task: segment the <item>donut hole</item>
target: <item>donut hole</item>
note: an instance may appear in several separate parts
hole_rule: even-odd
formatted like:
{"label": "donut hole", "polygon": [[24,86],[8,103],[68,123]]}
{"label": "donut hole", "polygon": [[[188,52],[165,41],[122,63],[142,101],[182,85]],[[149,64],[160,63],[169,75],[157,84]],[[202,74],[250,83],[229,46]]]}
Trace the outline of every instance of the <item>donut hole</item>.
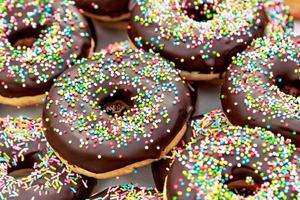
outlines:
{"label": "donut hole", "polygon": [[121,116],[127,113],[133,107],[134,103],[131,99],[132,95],[128,92],[122,91],[117,91],[113,96],[109,96],[105,98],[101,101],[100,106],[108,115],[115,116]]}
{"label": "donut hole", "polygon": [[190,18],[194,20],[199,22],[203,22],[207,21],[212,20],[214,16],[216,13],[215,5],[214,3],[206,2],[205,1],[202,3],[197,3],[197,1],[190,0],[186,0],[184,1],[183,1],[182,5],[185,16],[186,15]]}
{"label": "donut hole", "polygon": [[12,166],[8,168],[8,175],[18,179],[25,177],[29,175],[33,172],[34,164],[36,161],[33,156],[25,156],[24,160],[19,160],[17,161],[17,165]]}
{"label": "donut hole", "polygon": [[40,36],[42,32],[45,27],[41,26],[36,28],[28,27],[27,27],[21,30],[16,31],[8,36],[8,39],[11,44],[14,48],[29,48],[33,47],[34,43],[37,41]]}
{"label": "donut hole", "polygon": [[228,189],[238,195],[246,197],[249,196],[255,195],[258,190],[264,182],[260,176],[254,172],[254,170],[246,166],[242,167],[235,167],[232,169],[231,176],[232,178],[228,181],[226,183]]}
{"label": "donut hole", "polygon": [[300,80],[298,81],[294,81],[288,82],[282,81],[282,79],[280,78],[278,79],[277,80],[277,85],[280,89],[283,92],[289,95],[293,96],[297,98],[298,97],[300,97]]}

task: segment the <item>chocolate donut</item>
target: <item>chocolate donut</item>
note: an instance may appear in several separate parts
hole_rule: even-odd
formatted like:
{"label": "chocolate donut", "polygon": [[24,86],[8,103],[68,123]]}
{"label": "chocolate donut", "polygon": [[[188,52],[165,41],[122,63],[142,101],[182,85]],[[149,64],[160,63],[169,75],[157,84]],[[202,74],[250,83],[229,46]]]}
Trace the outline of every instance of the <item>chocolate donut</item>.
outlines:
{"label": "chocolate donut", "polygon": [[[165,178],[168,172],[168,168],[171,163],[172,160],[169,158],[171,157],[174,150],[175,149],[181,148],[188,142],[192,139],[195,134],[192,128],[191,127],[190,120],[187,124],[187,128],[186,131],[181,140],[169,153],[164,157],[161,160],[153,162],[151,165],[152,173],[154,180],[156,188],[161,192],[163,191],[163,187]],[[196,105],[197,101],[197,89],[198,85],[194,83],[196,82],[187,82],[191,95],[192,105]],[[194,116],[195,108],[190,116],[193,116],[189,119],[192,120],[197,119],[202,117],[202,115]]]}
{"label": "chocolate donut", "polygon": [[99,193],[95,195],[94,195],[89,199],[94,200],[125,200],[129,199],[136,200],[161,200],[163,199],[162,194],[157,191],[156,189],[149,187],[138,187],[137,185],[133,184],[125,184],[123,185],[110,187]]}
{"label": "chocolate donut", "polygon": [[207,119],[208,116],[215,121],[216,121],[224,126],[227,125],[228,127],[228,123],[222,112],[219,110],[214,110],[212,112],[197,116],[193,116],[188,124],[187,130],[181,141],[176,147],[174,147],[170,153],[162,159],[158,161],[151,164],[152,172],[155,184],[157,189],[162,192],[164,187],[165,179],[169,173],[170,167],[172,163],[175,159],[174,159],[177,152],[182,150],[185,146],[187,143],[191,142],[196,139],[201,131],[207,131],[199,126],[200,123],[203,124],[209,125]]}
{"label": "chocolate donut", "polygon": [[192,139],[197,137],[197,133],[193,131],[193,129],[191,125],[191,122],[189,122],[187,128],[186,132],[179,143],[174,148],[170,153],[160,160],[152,163],[151,165],[152,173],[154,179],[155,185],[158,190],[162,192],[166,176],[167,176],[169,169],[170,166],[173,160],[174,154],[176,150],[182,149],[185,145],[186,144],[192,140]]}
{"label": "chocolate donut", "polygon": [[[165,184],[164,195],[165,199],[266,199],[300,199],[300,172],[299,174],[300,160],[299,153],[295,146],[282,137],[278,137],[272,133],[259,128],[252,129],[233,126],[229,124],[224,126],[217,121],[213,121],[214,115],[210,118],[207,114],[205,118],[198,123],[199,132],[199,137],[186,145],[185,149],[176,154]],[[222,118],[226,121],[224,113],[221,119],[223,124],[225,124]]]}
{"label": "chocolate donut", "polygon": [[276,33],[272,36],[259,39],[253,42],[252,47],[234,59],[233,63],[228,69],[222,89],[222,94],[221,98],[224,111],[231,123],[235,125],[254,127],[258,126],[269,130],[276,134],[279,133],[283,136],[290,139],[298,147],[300,147],[300,78],[300,46],[299,44],[300,38],[292,37]]}
{"label": "chocolate donut", "polygon": [[136,168],[146,165],[166,155],[172,147],[178,143],[185,132],[187,121],[192,111],[191,94],[174,66],[156,55],[147,53],[142,50],[131,50],[127,42],[110,46],[99,53],[94,54],[91,59],[78,62],[76,66],[68,70],[61,75],[51,89],[47,98],[43,114],[46,136],[50,144],[55,150],[58,156],[75,171],[82,174],[100,179],[114,177],[130,173]]}
{"label": "chocolate donut", "polygon": [[47,199],[51,200],[56,199],[83,199],[89,196],[92,189],[96,182],[94,180],[85,178],[73,172],[68,168],[55,156],[53,151],[47,142],[42,130],[42,120],[40,119],[34,120],[26,117],[16,118],[7,117],[7,118],[0,118],[0,199],[28,199],[43,200]]}
{"label": "chocolate donut", "polygon": [[82,13],[91,18],[103,21],[118,21],[126,19],[130,18],[129,17],[129,12],[128,8],[129,0],[79,0],[75,0],[76,4],[76,5],[80,10]]}
{"label": "chocolate donut", "polygon": [[26,0],[22,1],[12,0],[4,0],[0,6],[0,29],[1,27],[0,37],[0,103],[19,106],[24,106],[42,102],[45,92],[49,90],[52,84],[53,80],[73,63],[75,59],[88,56],[92,47],[92,43],[91,34],[87,22],[81,15],[77,9],[73,4],[74,2],[65,0],[61,1],[50,0],[48,1],[38,1]]}
{"label": "chocolate donut", "polygon": [[231,62],[231,57],[244,50],[253,39],[263,36],[267,29],[270,33],[275,30],[290,31],[292,26],[292,20],[288,14],[287,7],[283,4],[282,0],[253,1],[231,0],[225,0],[220,2],[216,0],[135,0],[135,5],[132,9],[130,24],[128,31],[130,39],[135,46],[153,50],[160,53],[162,57],[166,58],[176,63],[176,67],[182,70],[182,75],[189,80],[206,80],[218,78],[224,73]]}

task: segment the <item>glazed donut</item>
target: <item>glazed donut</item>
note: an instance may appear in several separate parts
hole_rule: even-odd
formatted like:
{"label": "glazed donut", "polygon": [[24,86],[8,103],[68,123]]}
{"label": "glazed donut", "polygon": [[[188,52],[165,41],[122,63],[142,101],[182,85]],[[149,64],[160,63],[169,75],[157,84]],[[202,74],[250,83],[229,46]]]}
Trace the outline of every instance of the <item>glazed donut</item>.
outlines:
{"label": "glazed donut", "polygon": [[100,179],[114,177],[130,173],[136,168],[144,166],[166,155],[180,140],[185,131],[188,119],[193,109],[191,103],[191,94],[183,81],[179,76],[179,72],[175,70],[173,65],[153,54],[146,53],[142,50],[131,50],[127,42],[111,45],[99,53],[94,54],[91,59],[78,62],[76,66],[63,73],[52,87],[46,100],[43,116],[47,140],[60,158],[76,172]]}
{"label": "glazed donut", "polygon": [[222,89],[222,94],[221,98],[224,111],[231,123],[235,125],[254,127],[259,126],[267,129],[275,133],[279,133],[283,136],[290,139],[298,147],[300,147],[300,61],[300,52],[299,37],[297,38],[276,33],[272,36],[259,39],[253,42],[252,47],[234,59],[233,63],[228,69]]}
{"label": "glazed donut", "polygon": [[52,200],[53,199],[83,199],[89,196],[96,182],[90,178],[88,179],[71,171],[70,169],[65,167],[61,162],[54,154],[53,150],[50,148],[42,131],[43,128],[41,119],[34,120],[26,117],[16,118],[12,118],[8,116],[7,118],[1,118],[0,123],[0,199],[33,199],[37,200],[41,199],[45,200],[46,199]]}
{"label": "glazed donut", "polygon": [[231,62],[231,57],[244,50],[251,41],[255,38],[263,36],[265,32],[277,30],[284,31],[290,31],[292,26],[292,18],[288,15],[287,7],[283,4],[282,0],[253,1],[231,0],[224,0],[220,2],[217,0],[137,0],[133,7],[128,31],[130,40],[134,46],[141,47],[147,50],[150,49],[160,53],[161,56],[175,62],[177,68],[182,69],[182,76],[189,80],[208,80],[222,77],[222,75]]}
{"label": "glazed donut", "polygon": [[226,118],[223,113],[219,121],[214,121],[217,116],[208,114],[193,127],[199,131],[199,137],[195,140],[187,145],[183,151],[180,151],[176,154],[165,184],[164,195],[165,199],[300,199],[300,157],[294,145],[279,135],[277,136],[270,132],[259,128],[252,129],[228,125],[223,126],[220,121],[224,124]]}
{"label": "glazed donut", "polygon": [[128,19],[130,15],[129,12],[128,8],[129,0],[79,0],[75,0],[77,6],[83,14],[91,18],[102,21],[119,21],[123,20]]}
{"label": "glazed donut", "polygon": [[163,199],[162,194],[157,191],[156,189],[149,187],[138,187],[137,185],[133,184],[124,184],[126,185],[114,186],[110,187],[101,192],[93,196],[89,199],[94,200],[121,200],[125,199],[140,200],[161,200]]}
{"label": "glazed donut", "polygon": [[66,69],[73,63],[75,59],[82,57],[87,57],[92,49],[92,40],[90,30],[87,22],[81,15],[71,1],[57,1],[53,0],[45,1],[38,1],[26,0],[22,1],[16,0],[4,0],[0,5],[0,70],[0,103],[17,106],[23,106],[41,103],[44,97],[44,93],[50,89],[53,79]]}

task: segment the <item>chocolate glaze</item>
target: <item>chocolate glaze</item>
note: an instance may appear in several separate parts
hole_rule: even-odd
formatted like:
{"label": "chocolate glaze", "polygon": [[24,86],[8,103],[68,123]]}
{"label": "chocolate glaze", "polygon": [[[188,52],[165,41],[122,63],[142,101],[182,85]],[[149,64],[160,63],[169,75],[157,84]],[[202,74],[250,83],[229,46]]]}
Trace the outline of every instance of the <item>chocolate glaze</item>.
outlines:
{"label": "chocolate glaze", "polygon": [[[161,192],[163,191],[163,188],[166,175],[167,176],[169,168],[172,162],[172,161],[169,156],[171,156],[172,152],[170,152],[167,156],[158,161],[152,163],[151,165],[152,173],[154,180],[156,188]],[[180,148],[184,147],[185,144],[190,141],[191,137],[193,137],[195,133],[193,131],[190,122],[187,125],[187,129],[182,139],[177,145],[176,147]],[[198,85],[193,82],[189,82],[188,85],[191,95],[192,105],[196,105],[197,99],[197,94]],[[190,120],[199,119],[203,117],[202,115],[195,116],[194,113],[196,110],[194,106],[193,112],[191,114]]]}
{"label": "chocolate glaze", "polygon": [[[45,171],[45,175],[41,175],[39,178],[32,180],[26,189],[21,185],[16,185],[15,191],[12,191],[12,193],[1,191],[1,199],[16,199],[22,200],[26,199],[47,200],[51,200],[55,199],[60,200],[80,200],[89,196],[96,183],[94,179],[82,177],[77,179],[75,183],[67,183],[63,181],[67,179],[68,173],[63,171],[65,166],[61,162],[57,162],[52,160],[45,161],[44,156],[50,156],[49,151],[51,151],[49,145],[44,137],[32,139],[28,137],[22,142],[17,136],[15,140],[25,144],[17,144],[21,148],[17,150],[16,146],[9,146],[1,145],[0,148],[1,156],[6,155],[11,159],[8,165],[7,172],[9,177],[11,172],[22,169],[32,169],[32,173],[40,173],[34,170],[41,170],[40,168],[35,169],[36,166],[43,165],[47,162],[51,166],[51,170],[55,169],[58,174],[51,174]],[[3,137],[5,130],[5,134],[17,134],[14,129],[10,129],[10,127],[19,128],[18,123],[26,123],[25,119],[17,119],[17,124],[6,125],[9,123],[16,123],[7,121],[7,119],[0,119],[0,131]],[[59,192],[51,186],[44,184],[50,184],[45,180],[51,180],[56,175],[59,179],[64,184]],[[6,142],[7,138],[0,138],[0,143],[2,144]],[[82,184],[82,179],[85,179],[86,183],[89,187],[87,188]],[[5,182],[1,182],[1,188],[5,184],[10,184]],[[21,152],[23,145],[27,150]],[[43,190],[37,189],[37,186],[43,187]],[[20,154],[24,156],[22,162],[21,159]],[[13,160],[17,155],[19,160]],[[32,122],[28,123],[28,127],[32,125]],[[33,133],[35,128],[30,128]],[[72,187],[76,192],[73,191],[69,188]],[[33,125],[37,127],[41,125]],[[1,159],[3,163],[5,161]],[[17,192],[17,195],[13,192]],[[28,131],[24,129],[23,131]],[[29,174],[27,178],[29,179]]]}
{"label": "chocolate glaze", "polygon": [[[231,57],[244,50],[250,44],[253,39],[264,35],[265,28],[268,22],[268,18],[263,7],[258,10],[258,17],[252,21],[260,20],[259,22],[247,30],[252,34],[231,35],[228,37],[224,37],[213,41],[205,40],[199,45],[194,48],[186,48],[187,44],[193,46],[191,39],[186,42],[180,42],[175,48],[174,46],[175,38],[171,37],[168,41],[166,38],[160,36],[160,31],[152,31],[161,26],[155,23],[156,22],[150,23],[146,28],[143,24],[135,22],[135,17],[138,16],[143,18],[144,14],[141,11],[140,7],[137,3],[131,11],[130,26],[128,33],[131,40],[137,46],[141,46],[147,50],[151,49],[160,53],[161,56],[170,60],[176,63],[176,67],[182,70],[191,72],[196,71],[203,74],[216,73],[221,73],[225,71],[227,67],[231,62]],[[210,49],[211,52],[218,52],[220,56],[216,56],[209,52],[209,59],[203,59],[200,51],[203,51],[204,47],[208,43],[212,45]],[[154,38],[160,38],[160,43],[149,42]],[[137,43],[135,39],[137,37],[141,37],[141,43]],[[163,50],[159,50],[162,43],[164,45]],[[243,43],[238,42],[239,39],[243,39]],[[184,58],[184,62],[179,61]],[[195,60],[190,58],[194,56]],[[167,26],[163,24],[162,26]]]}
{"label": "chocolate glaze", "polygon": [[128,8],[129,0],[75,0],[76,6],[84,11],[100,16],[118,17],[129,12]]}
{"label": "chocolate glaze", "polygon": [[98,40],[96,28],[94,22],[93,24],[93,20],[85,16],[84,15],[85,20],[86,20],[90,30],[91,36],[92,37],[95,44],[94,49],[92,49],[94,53],[96,51],[97,47],[99,41]]}
{"label": "chocolate glaze", "polygon": [[[67,123],[60,122],[64,119],[62,107],[68,109],[67,113],[82,113],[83,107],[87,111],[85,117],[94,111],[98,113],[101,111],[101,107],[93,108],[79,97],[78,101],[72,106],[67,102],[57,92],[62,89],[55,84],[51,89],[50,93],[46,100],[47,102],[43,112],[44,125],[46,129],[45,133],[49,143],[61,157],[68,161],[68,163],[79,167],[93,173],[103,173],[122,168],[131,164],[148,159],[155,159],[159,157],[161,153],[171,142],[186,123],[188,118],[192,111],[191,101],[189,92],[185,84],[180,81],[172,81],[172,83],[177,90],[180,101],[175,107],[171,103],[175,96],[173,92],[165,93],[166,96],[159,106],[168,108],[170,123],[165,123],[159,124],[159,127],[151,131],[152,122],[145,124],[145,133],[151,134],[152,143],[149,143],[147,151],[144,143],[150,139],[141,137],[140,142],[134,139],[126,146],[122,145],[116,149],[117,142],[113,140],[107,141],[108,140],[95,142],[92,140],[87,140],[86,136],[89,130],[85,131],[73,130],[72,129],[78,121]],[[141,77],[142,85],[137,85],[136,89],[131,86],[119,84],[123,77],[111,77],[109,81],[105,81],[99,85],[92,85],[89,91],[92,95],[100,86],[111,91],[115,84],[118,85],[116,92],[127,94],[131,97],[137,95],[137,87],[143,91],[142,86],[154,90],[158,85],[152,80],[145,77]],[[86,62],[85,66],[94,66],[89,71],[96,67],[104,74],[110,77],[110,67],[106,67],[112,65],[112,61],[124,63],[133,63],[138,60],[129,57],[135,55],[139,55],[130,50],[130,56],[125,52],[120,59],[113,54],[106,54],[101,60],[96,57]],[[76,66],[62,74],[57,83],[62,82],[68,77],[74,80],[78,73],[79,67]],[[109,93],[105,95],[101,93],[94,98],[100,105],[102,100],[108,97]],[[111,117],[103,112],[99,120],[110,123]],[[141,76],[129,68],[125,68],[126,73],[131,77]],[[135,70],[143,69],[146,66],[143,60],[138,66],[134,66]],[[151,56],[147,53],[143,53],[145,59],[151,61]],[[96,72],[93,76],[87,79],[95,82],[94,76],[98,76],[100,72]],[[115,70],[123,73],[124,69],[116,66]],[[165,121],[162,116],[157,114],[156,118]],[[81,141],[85,142],[84,146],[80,148]],[[92,123],[88,121],[85,127],[89,126]],[[161,81],[161,84],[171,82]],[[165,133],[168,128],[171,133]],[[109,86],[109,82],[114,83]],[[101,159],[97,158],[101,154]],[[53,101],[57,102],[54,105]],[[112,149],[115,151],[113,154]]]}
{"label": "chocolate glaze", "polygon": [[[165,179],[169,172],[170,167],[172,163],[175,160],[171,159],[172,153],[171,151],[167,156],[160,160],[161,161],[154,162],[151,164],[152,174],[154,179],[155,185],[158,190],[158,191],[162,192],[164,187]],[[185,144],[191,141],[191,138],[195,138],[197,137],[195,132],[193,130],[190,123],[189,122],[187,129],[187,130],[182,139],[176,147],[176,149],[180,149],[184,148]],[[192,119],[199,119],[203,117],[201,116],[194,116],[196,117],[192,117]]]}
{"label": "chocolate glaze", "polygon": [[191,18],[196,21],[207,21],[213,18],[214,14],[216,14],[215,9],[215,2],[208,0],[203,0],[202,3],[203,4],[197,5],[194,4],[195,0],[182,0],[182,6],[186,15],[187,15]]}
{"label": "chocolate glaze", "polygon": [[[210,146],[207,142],[219,140],[220,135],[226,135],[227,133],[221,130],[217,135],[213,134],[209,136],[200,135],[195,143],[188,149],[195,149],[195,153],[200,152],[207,154],[217,160],[223,159],[232,165],[227,164],[224,171],[222,171],[222,178],[218,180],[225,185],[238,180],[244,180],[248,177],[252,177],[254,182],[258,187],[256,193],[262,183],[271,181],[269,179],[263,180],[261,176],[258,173],[263,173],[264,175],[268,175],[270,168],[267,163],[263,160],[267,157],[268,162],[276,162],[275,158],[264,152],[266,142],[258,137],[253,137],[253,144],[257,144],[256,153],[259,157],[255,156],[250,158],[246,165],[237,166],[241,164],[241,160],[237,160],[238,156],[235,150],[233,150],[231,155],[218,153],[215,145]],[[195,199],[206,199],[210,192],[206,194],[203,190],[202,194],[196,192],[197,188],[190,187],[192,189],[188,197],[184,195],[188,186],[189,182],[182,172],[189,170],[187,166],[191,166],[189,160],[185,159],[185,164],[182,164],[177,158],[173,163],[169,172],[167,182],[167,195],[168,199],[172,199],[172,197],[176,197],[181,200],[188,199],[186,200]],[[299,195],[299,191],[295,191],[293,184],[297,184],[297,182],[285,187],[283,186],[278,188],[279,191],[288,190],[285,194],[288,199],[293,199]],[[286,161],[296,163],[299,168],[299,162],[297,163],[298,158],[295,150],[293,154],[287,157]],[[259,162],[263,163],[257,173],[255,171],[251,166],[259,161]],[[273,144],[272,152],[277,152],[284,147],[278,144]],[[180,157],[189,158],[190,151],[183,151]],[[203,166],[203,176],[208,169],[210,163],[204,162],[205,166]],[[219,198],[224,199],[230,198],[230,196],[218,196]],[[203,142],[206,138],[206,145],[201,150]],[[186,185],[180,185],[178,180],[182,180]],[[181,191],[184,193],[178,197],[178,192]],[[229,178],[225,178],[225,174],[229,174]],[[247,193],[240,196],[252,195]],[[193,178],[197,179],[197,174],[195,174]],[[179,186],[175,190],[174,186]],[[283,176],[288,180],[285,175],[281,174]],[[300,174],[296,174],[295,176],[299,176]],[[290,180],[294,180],[292,176]],[[222,144],[226,146],[226,143]],[[286,176],[290,177],[290,174]],[[221,190],[219,194],[222,194]]]}
{"label": "chocolate glaze", "polygon": [[[244,102],[248,93],[247,91],[243,91],[236,93],[232,93],[230,88],[235,88],[233,81],[228,79],[232,76],[231,72],[234,72],[236,78],[238,79],[241,74],[247,73],[238,66],[234,64],[230,68],[230,72],[227,73],[222,89],[222,106],[228,119],[229,119],[232,124],[242,126],[247,125],[250,127],[261,127],[269,129],[274,133],[279,133],[283,136],[292,140],[293,143],[298,147],[300,147],[300,118],[295,117],[283,119],[282,117],[273,117],[267,118],[265,114],[260,111],[253,113],[253,109],[249,108]],[[260,72],[257,76],[257,82],[262,81],[258,83],[267,89],[274,86],[278,88],[278,84],[273,81],[280,78],[281,82],[280,85],[288,85],[292,83],[299,86],[299,73],[295,73],[295,70],[299,69],[299,57],[293,60],[289,59],[287,53],[279,56],[277,55],[271,58],[266,58],[265,63],[258,66],[262,68],[257,72]],[[267,69],[267,64],[273,64],[271,70],[275,79],[271,80],[266,76],[262,76],[261,71],[267,72],[271,69]],[[262,94],[261,87],[254,86],[252,92],[252,96],[257,96]],[[272,112],[271,108],[266,107],[267,113]],[[298,45],[296,52],[300,53],[300,46]],[[246,51],[249,52],[253,51],[253,47]],[[299,41],[299,37],[292,40]],[[253,62],[260,62],[258,59]],[[267,119],[264,123],[263,119]],[[248,58],[244,61],[247,62]],[[251,119],[248,118],[250,115]]]}
{"label": "chocolate glaze", "polygon": [[[76,54],[78,58],[85,57],[88,55],[91,45],[91,34],[86,20],[80,14],[75,6],[64,3],[53,3],[51,0],[50,3],[44,3],[26,6],[27,7],[15,7],[7,10],[7,14],[0,20],[10,20],[18,12],[22,13],[22,17],[16,17],[15,29],[6,32],[1,40],[5,40],[7,39],[12,42],[12,44],[20,38],[29,37],[33,35],[38,35],[39,30],[44,37],[43,32],[48,29],[53,28],[52,24],[59,23],[60,31],[66,31],[70,28],[73,29],[70,36],[68,33],[62,36],[65,40],[63,47],[63,50],[58,52],[58,57],[64,61],[55,65],[49,60],[40,62],[38,58],[32,58],[32,61],[22,62],[14,57],[13,53],[9,46],[3,44],[4,51],[9,55],[8,59],[1,63],[2,70],[0,72],[0,95],[11,98],[14,97],[30,96],[43,94],[50,89],[53,81],[56,77],[73,63],[72,55]],[[21,82],[21,77],[9,77],[11,69],[8,68],[12,66],[19,66],[19,72],[21,68],[24,74],[28,72],[25,78],[25,82]],[[62,20],[58,22],[52,17],[46,16],[45,21],[42,20],[44,16],[43,12],[45,8],[49,9],[51,4],[51,14],[60,13]],[[25,24],[24,20],[30,12],[35,13],[32,17],[33,21],[37,23],[37,27],[35,28]],[[73,13],[73,18],[66,22],[67,12]],[[47,49],[48,52],[39,53],[49,56],[47,57],[53,56]],[[39,83],[36,82],[42,76],[47,78]],[[51,65],[51,69],[45,69],[44,65]],[[72,47],[71,48],[67,46],[67,42],[72,42]],[[34,73],[27,70],[30,68],[35,68]],[[41,48],[43,47],[33,45],[32,50],[36,47]],[[28,0],[25,0],[25,3],[32,2]],[[36,10],[41,10],[41,13],[37,13]],[[84,32],[85,36],[80,35]]]}

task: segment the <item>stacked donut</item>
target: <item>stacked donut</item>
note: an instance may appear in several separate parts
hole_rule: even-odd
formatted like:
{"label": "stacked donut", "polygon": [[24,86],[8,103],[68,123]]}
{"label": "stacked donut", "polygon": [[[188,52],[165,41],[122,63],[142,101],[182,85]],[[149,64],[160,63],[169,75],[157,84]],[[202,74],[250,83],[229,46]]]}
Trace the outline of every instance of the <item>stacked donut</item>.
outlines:
{"label": "stacked donut", "polygon": [[224,110],[228,118],[233,124],[242,125],[246,124],[250,127],[254,127],[258,126],[270,130],[275,134],[279,133],[288,138],[298,147],[300,146],[300,101],[299,97],[300,86],[299,82],[300,78],[300,52],[299,37],[290,37],[279,34],[275,34],[271,36],[273,37],[257,39],[248,50],[235,59],[229,68],[223,85],[221,98]]}
{"label": "stacked donut", "polygon": [[42,103],[46,91],[50,89],[54,79],[73,64],[75,58],[87,57],[93,49],[92,35],[88,23],[81,15],[71,1],[49,1],[28,1],[30,0],[20,1],[14,0],[10,1],[6,0],[1,3],[1,7],[0,16],[1,14],[0,25],[1,29],[0,36],[0,54],[1,60],[0,79],[1,83],[0,88],[0,103],[17,106],[24,106]]}
{"label": "stacked donut", "polygon": [[190,130],[168,157],[151,165],[156,185],[160,191],[163,191],[164,199],[295,199],[300,199],[300,157],[299,145],[300,111],[299,87],[300,77],[300,51],[299,38],[277,32],[267,37],[256,39],[247,50],[235,57],[226,74],[222,88],[221,100],[224,111],[219,110],[208,113],[195,119],[190,122]]}
{"label": "stacked donut", "polygon": [[[177,150],[168,162],[173,164],[171,164],[167,178],[165,181],[164,195],[165,199],[269,199],[299,199],[300,195],[300,184],[299,173],[300,156],[299,152],[291,142],[270,132],[258,127],[253,129],[244,127],[234,126],[229,123],[223,112],[218,110],[204,115],[202,119],[193,121],[192,126],[198,137],[190,142],[181,150]],[[160,175],[161,171],[155,171]]]}
{"label": "stacked donut", "polygon": [[[56,78],[75,63],[77,59],[90,56],[94,49],[93,33],[88,20],[83,17],[72,1],[33,1],[27,0],[23,1],[5,0],[0,2],[0,81],[0,103],[20,107],[44,103],[45,94],[51,87]],[[75,173],[57,157],[45,137],[43,124],[41,118],[35,119],[24,117],[15,118],[8,116],[0,119],[0,199],[84,199],[89,197],[96,183],[94,179]]]}
{"label": "stacked donut", "polygon": [[43,115],[46,137],[58,156],[76,172],[101,179],[114,177],[130,173],[136,168],[144,166],[165,156],[173,146],[177,144],[186,130],[186,123],[192,111],[191,95],[185,84],[171,64],[155,55],[147,53],[142,50],[131,50],[127,42],[110,46],[106,49],[93,55],[90,59],[81,61],[61,75],[51,89],[47,97]]}
{"label": "stacked donut", "polygon": [[276,30],[288,31],[290,28],[290,19],[286,12],[286,7],[279,1],[261,1],[257,0],[251,1],[244,1],[228,0],[224,1],[212,0],[174,0],[156,1],[136,0],[135,5],[132,9],[132,16],[130,20],[129,36],[130,40],[135,46],[153,50],[160,53],[160,55],[176,63],[176,67],[182,70],[181,74],[187,79],[192,80],[206,80],[218,78],[225,72],[227,67],[230,63],[233,56],[242,51],[250,44],[253,39],[260,37]]}
{"label": "stacked donut", "polygon": [[[283,0],[250,1],[222,0],[89,0],[85,1],[55,0],[4,0],[0,4],[0,103],[20,107],[42,103],[43,110],[42,117],[37,119],[22,117],[15,118],[8,116],[0,119],[0,199],[212,199],[300,199],[300,38],[292,35],[293,21]],[[194,88],[202,86],[195,81],[217,81],[223,81],[220,98],[223,110],[217,110],[201,115],[195,116],[197,92]],[[128,41],[115,43],[95,52],[96,36],[94,24],[91,19],[115,26],[120,20],[128,26]],[[133,173],[137,168],[151,165],[156,187],[141,186],[135,183],[111,186],[101,191],[95,188],[96,180],[101,184],[103,179],[114,178]]]}

